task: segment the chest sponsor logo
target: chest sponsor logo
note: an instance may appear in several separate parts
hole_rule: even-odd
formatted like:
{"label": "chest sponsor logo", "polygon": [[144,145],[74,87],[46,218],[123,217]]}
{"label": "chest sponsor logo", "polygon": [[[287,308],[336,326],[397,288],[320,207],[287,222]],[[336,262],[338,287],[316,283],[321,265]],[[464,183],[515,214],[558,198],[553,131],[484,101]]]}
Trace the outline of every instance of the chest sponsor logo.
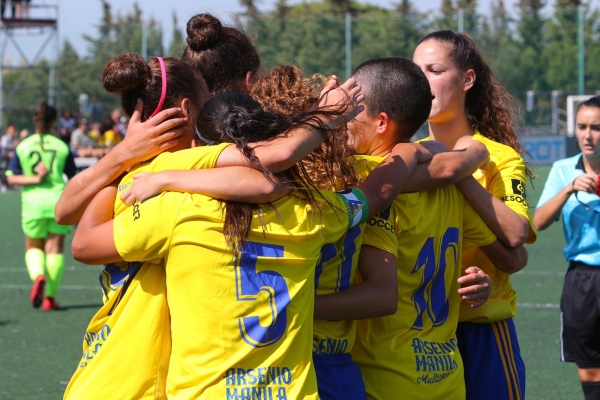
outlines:
{"label": "chest sponsor logo", "polygon": [[418,338],[414,338],[411,345],[415,360],[416,384],[435,384],[443,381],[455,372],[458,368],[458,364],[455,359],[457,348],[457,344],[456,339],[452,339],[448,342],[423,341]]}
{"label": "chest sponsor logo", "polygon": [[248,369],[242,368],[230,368],[226,373],[224,377],[225,381],[225,400],[288,400],[287,390],[293,381],[292,370],[288,367],[273,367],[271,366]]}

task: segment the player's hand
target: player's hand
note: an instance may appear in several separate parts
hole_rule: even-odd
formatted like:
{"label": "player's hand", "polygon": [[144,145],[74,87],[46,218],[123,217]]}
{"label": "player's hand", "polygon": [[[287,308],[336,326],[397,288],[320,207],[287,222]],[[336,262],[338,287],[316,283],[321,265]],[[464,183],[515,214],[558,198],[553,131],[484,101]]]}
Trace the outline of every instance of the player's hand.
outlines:
{"label": "player's hand", "polygon": [[112,151],[120,151],[125,159],[130,161],[132,165],[139,162],[145,161],[178,144],[183,140],[181,136],[186,130],[186,124],[190,122],[187,117],[183,116],[181,108],[172,108],[163,110],[153,117],[143,122],[141,120],[143,109],[143,102],[139,98],[133,114],[132,114],[124,140],[115,147]]}
{"label": "player's hand", "polygon": [[37,163],[35,168],[37,175],[39,178],[40,182],[42,182],[49,172],[44,163],[40,161],[40,162]]}
{"label": "player's hand", "polygon": [[132,186],[127,190],[121,194],[120,199],[128,206],[129,206],[135,203],[142,202],[160,194],[163,190],[166,180],[166,172],[160,172],[154,173],[150,172],[133,175],[134,180]]}
{"label": "player's hand", "polygon": [[594,174],[586,173],[578,176],[572,183],[571,188],[575,191],[582,191],[590,193],[596,193],[598,186],[598,176]]}
{"label": "player's hand", "polygon": [[458,293],[463,301],[471,302],[471,307],[474,308],[479,307],[485,303],[491,294],[492,283],[490,277],[479,268],[474,266],[471,266],[465,270],[464,275],[459,278],[458,282],[461,286]]}
{"label": "player's hand", "polygon": [[348,79],[345,83],[340,86],[336,76],[330,77],[322,91],[318,104],[319,108],[326,111],[343,110],[343,114],[339,116],[327,118],[324,122],[332,129],[355,118],[365,107],[359,104],[364,101],[364,96],[361,92],[361,88],[354,78]]}
{"label": "player's hand", "polygon": [[434,156],[437,154],[450,151],[448,149],[443,142],[435,140],[428,140],[418,143],[422,146],[427,149],[432,156]]}

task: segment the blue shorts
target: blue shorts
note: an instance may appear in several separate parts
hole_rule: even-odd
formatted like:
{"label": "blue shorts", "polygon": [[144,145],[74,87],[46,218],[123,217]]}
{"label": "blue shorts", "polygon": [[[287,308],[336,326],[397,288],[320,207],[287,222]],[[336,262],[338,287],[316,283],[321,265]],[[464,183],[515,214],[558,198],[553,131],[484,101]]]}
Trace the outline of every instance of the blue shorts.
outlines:
{"label": "blue shorts", "polygon": [[525,366],[521,357],[513,318],[491,323],[477,323],[463,322],[459,323],[456,334],[459,348],[463,361],[467,396],[467,400],[523,400],[525,396]]}
{"label": "blue shorts", "polygon": [[361,372],[358,366],[352,362],[351,354],[344,354],[326,355],[313,355],[313,360],[316,372],[318,387],[318,394],[322,400],[335,400],[339,399],[352,400],[366,400],[366,392]]}

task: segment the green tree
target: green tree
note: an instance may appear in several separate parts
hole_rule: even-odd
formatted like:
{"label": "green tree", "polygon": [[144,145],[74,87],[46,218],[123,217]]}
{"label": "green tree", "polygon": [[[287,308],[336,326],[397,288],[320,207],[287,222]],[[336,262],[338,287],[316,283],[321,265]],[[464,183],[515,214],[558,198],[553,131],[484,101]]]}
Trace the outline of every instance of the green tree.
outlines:
{"label": "green tree", "polygon": [[[554,17],[548,22],[545,39],[548,44],[545,48],[543,54],[543,59],[547,69],[547,81],[550,88],[566,90],[570,92],[576,92],[578,87],[578,7],[583,3],[579,0],[556,0]],[[598,10],[591,11],[586,7],[584,27],[584,38],[586,53],[586,63],[588,67],[586,73],[586,86],[590,91],[599,88],[596,65],[598,61],[598,29],[597,22],[599,18]]]}

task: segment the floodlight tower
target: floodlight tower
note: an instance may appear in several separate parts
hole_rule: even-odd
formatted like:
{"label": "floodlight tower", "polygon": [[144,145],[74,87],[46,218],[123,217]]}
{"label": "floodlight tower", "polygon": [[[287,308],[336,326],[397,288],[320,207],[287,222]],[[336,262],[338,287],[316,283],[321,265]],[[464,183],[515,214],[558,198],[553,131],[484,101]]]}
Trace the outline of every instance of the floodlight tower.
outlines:
{"label": "floodlight tower", "polygon": [[[39,103],[35,104],[15,104],[14,99],[15,93],[24,90],[40,89],[40,86],[25,85],[25,78],[33,71],[48,71],[47,102],[60,110],[59,79],[59,37],[58,30],[59,0],[51,0],[49,5],[45,0],[32,0],[27,17],[9,18],[3,15],[0,22],[0,127],[4,127],[5,111],[33,111]],[[14,48],[21,60],[17,66],[7,64],[7,53],[10,47]],[[17,71],[19,76],[14,84],[8,85],[4,83],[4,72]],[[47,66],[41,65],[40,61],[44,56],[48,57]],[[38,49],[33,56],[28,55],[32,49]],[[6,15],[11,10],[6,10]],[[24,50],[27,45],[27,51]]]}

